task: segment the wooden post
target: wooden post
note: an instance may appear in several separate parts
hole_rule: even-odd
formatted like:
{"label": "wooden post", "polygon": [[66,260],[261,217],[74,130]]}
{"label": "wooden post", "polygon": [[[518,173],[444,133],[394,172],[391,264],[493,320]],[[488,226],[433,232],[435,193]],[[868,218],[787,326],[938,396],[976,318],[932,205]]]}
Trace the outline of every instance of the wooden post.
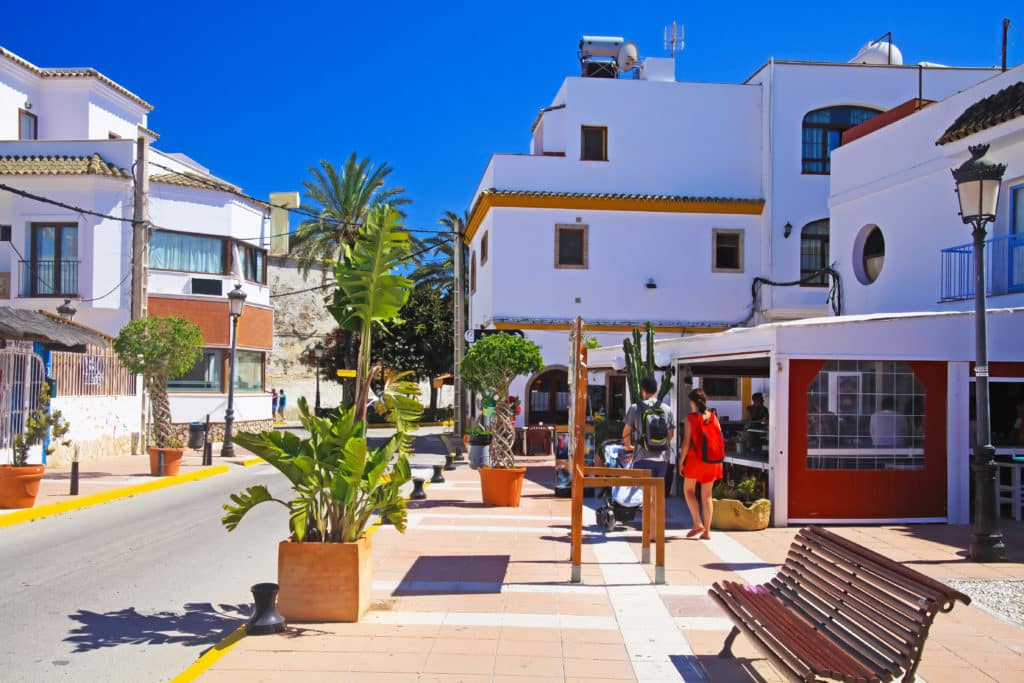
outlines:
{"label": "wooden post", "polygon": [[587,379],[586,350],[583,346],[582,332],[583,322],[581,317],[576,318],[571,337],[570,350],[573,355],[570,359],[570,368],[572,369],[573,413],[570,417],[570,425],[572,440],[571,469],[572,477],[571,558],[571,583],[581,583],[583,503],[585,470],[584,451],[584,425],[586,417],[586,385]]}
{"label": "wooden post", "polygon": [[641,562],[645,564],[650,563],[650,541],[653,533],[652,518],[654,512],[652,502],[651,489],[648,485],[643,487],[642,520],[642,549]]}
{"label": "wooden post", "polygon": [[655,498],[656,516],[656,534],[655,584],[665,584],[665,519],[666,515],[665,492],[665,481],[663,477],[654,477],[653,497]]}

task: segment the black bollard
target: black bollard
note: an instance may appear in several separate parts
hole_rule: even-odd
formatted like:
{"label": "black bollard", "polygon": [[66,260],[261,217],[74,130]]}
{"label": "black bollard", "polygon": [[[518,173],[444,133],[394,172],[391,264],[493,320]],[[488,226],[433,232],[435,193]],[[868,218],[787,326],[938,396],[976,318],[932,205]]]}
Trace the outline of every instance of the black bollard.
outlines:
{"label": "black bollard", "polygon": [[276,600],[279,589],[278,583],[258,583],[251,587],[254,600],[254,607],[252,615],[246,624],[246,635],[265,635],[283,632],[286,628],[286,622],[283,616],[276,610]]}
{"label": "black bollard", "polygon": [[454,455],[450,454],[445,456],[445,461],[444,470],[451,471],[456,469],[454,462]]}
{"label": "black bollard", "polygon": [[424,490],[424,486],[425,480],[421,478],[414,478],[413,480],[414,488],[410,496],[410,500],[423,500],[427,498],[427,496]]}
{"label": "black bollard", "polygon": [[76,460],[71,462],[71,466],[70,495],[79,495],[79,462]]}
{"label": "black bollard", "polygon": [[431,483],[445,483],[445,479],[442,473],[442,465],[433,465],[433,475],[430,480]]}

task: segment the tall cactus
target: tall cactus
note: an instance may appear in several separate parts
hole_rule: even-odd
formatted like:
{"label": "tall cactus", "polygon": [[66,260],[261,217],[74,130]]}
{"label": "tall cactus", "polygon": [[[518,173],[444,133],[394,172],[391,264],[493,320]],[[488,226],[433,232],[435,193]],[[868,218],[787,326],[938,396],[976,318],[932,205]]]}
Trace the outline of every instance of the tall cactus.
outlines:
{"label": "tall cactus", "polygon": [[[628,338],[624,339],[623,347],[626,363],[625,369],[631,402],[639,402],[642,398],[640,385],[643,378],[649,376],[654,378],[657,368],[655,361],[654,328],[652,322],[647,322],[645,336],[637,327],[632,330],[632,339]],[[657,397],[659,401],[664,400],[673,387],[673,379],[675,372],[675,367],[670,365],[663,372]],[[642,342],[646,335],[646,349]]]}

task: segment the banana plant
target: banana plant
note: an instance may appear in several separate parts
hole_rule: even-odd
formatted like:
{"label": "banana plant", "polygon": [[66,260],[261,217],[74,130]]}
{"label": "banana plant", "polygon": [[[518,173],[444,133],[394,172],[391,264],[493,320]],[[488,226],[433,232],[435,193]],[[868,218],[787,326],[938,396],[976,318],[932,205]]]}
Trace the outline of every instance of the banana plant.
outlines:
{"label": "banana plant", "polygon": [[[393,422],[398,433],[402,435],[399,444],[399,452],[407,458],[412,454],[413,440],[412,434],[417,428],[417,424],[423,413],[423,406],[418,399],[421,393],[417,383],[408,379],[413,374],[411,371],[399,372],[383,369],[384,379],[378,401],[374,403],[374,408],[378,415],[386,416],[388,420]],[[375,366],[373,376],[380,372],[380,366]]]}
{"label": "banana plant", "polygon": [[375,207],[361,227],[353,245],[344,244],[344,258],[334,264],[335,289],[327,307],[342,329],[356,333],[360,342],[356,372],[356,418],[360,421],[365,420],[370,387],[371,351],[371,333],[375,325],[387,331],[388,324],[400,321],[399,312],[408,300],[414,281],[398,273],[411,259],[411,237],[402,224],[402,213],[387,204]]}
{"label": "banana plant", "polygon": [[355,407],[344,408],[335,418],[321,418],[311,415],[304,397],[298,401],[302,424],[310,436],[304,440],[291,433],[273,430],[257,434],[241,433],[234,440],[276,468],[291,482],[293,495],[289,501],[274,497],[265,485],[251,486],[243,492],[231,495],[231,502],[223,506],[225,513],[221,521],[228,531],[234,530],[249,511],[261,503],[276,502],[289,510],[290,539],[295,542],[354,542],[363,536],[376,510],[400,531],[405,531],[407,510],[400,490],[412,477],[406,456],[399,452],[404,433],[399,430],[376,449],[369,449],[365,432],[365,422],[356,419]]}

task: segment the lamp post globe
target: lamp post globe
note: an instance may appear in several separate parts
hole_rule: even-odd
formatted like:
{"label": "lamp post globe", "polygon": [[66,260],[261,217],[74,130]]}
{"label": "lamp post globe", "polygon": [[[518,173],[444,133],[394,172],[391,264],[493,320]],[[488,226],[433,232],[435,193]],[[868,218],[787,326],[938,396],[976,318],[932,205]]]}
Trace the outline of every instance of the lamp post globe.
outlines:
{"label": "lamp post globe", "polygon": [[985,224],[995,220],[1001,182],[1006,166],[986,158],[989,146],[985,144],[968,147],[972,157],[952,171],[963,223],[973,225],[976,358],[975,367],[976,437],[971,468],[975,490],[973,532],[969,553],[971,559],[980,562],[1005,561],[1005,546],[999,526],[998,487],[998,470],[995,460],[995,449],[991,443],[991,430],[988,380],[989,374],[987,347],[985,246]]}
{"label": "lamp post globe", "polygon": [[57,309],[58,314],[62,320],[70,322],[73,318],[77,311],[71,303],[71,299],[65,299],[63,304],[59,305]]}
{"label": "lamp post globe", "polygon": [[313,354],[315,361],[316,384],[315,399],[315,415],[319,417],[321,414],[320,376],[321,363],[324,356],[324,346],[322,342],[318,342],[314,347]]}
{"label": "lamp post globe", "polygon": [[237,329],[239,319],[243,312],[246,295],[239,282],[227,295],[229,306],[229,312],[231,320],[231,349],[229,370],[228,399],[225,417],[224,439],[222,444],[221,457],[234,457],[233,443],[234,399],[234,391],[236,368]]}

